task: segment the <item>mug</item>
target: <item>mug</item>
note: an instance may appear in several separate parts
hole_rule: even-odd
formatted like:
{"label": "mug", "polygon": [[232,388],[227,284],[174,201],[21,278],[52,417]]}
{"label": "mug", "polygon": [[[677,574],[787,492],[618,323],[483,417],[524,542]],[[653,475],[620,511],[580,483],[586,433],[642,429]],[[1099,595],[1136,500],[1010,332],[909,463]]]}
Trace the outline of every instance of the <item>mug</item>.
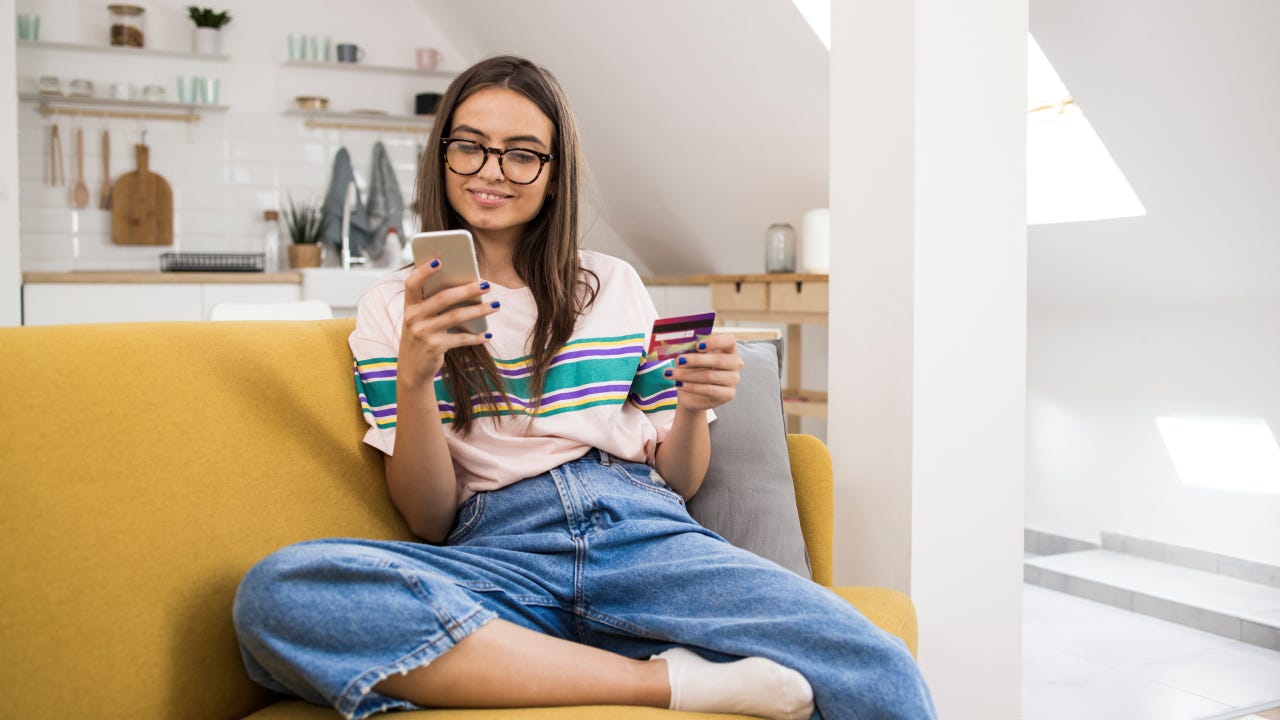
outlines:
{"label": "mug", "polygon": [[39,41],[39,32],[40,16],[32,14],[18,14],[17,17],[19,39],[30,41]]}
{"label": "mug", "polygon": [[135,95],[135,89],[133,85],[123,82],[113,82],[110,87],[110,93],[112,98],[117,99],[133,99]]}
{"label": "mug", "polygon": [[359,46],[349,43],[341,43],[336,45],[337,57],[338,62],[351,63],[356,63],[361,61],[364,57],[364,52]]}
{"label": "mug", "polygon": [[144,87],[142,93],[143,100],[154,102],[164,102],[166,95],[164,87],[152,84]]}
{"label": "mug", "polygon": [[439,63],[440,57],[440,53],[437,49],[431,48],[418,48],[416,51],[416,61],[418,69],[424,71],[432,71],[436,69]]}
{"label": "mug", "polygon": [[70,80],[70,95],[74,97],[92,97],[95,91],[94,84],[89,80],[81,78]]}

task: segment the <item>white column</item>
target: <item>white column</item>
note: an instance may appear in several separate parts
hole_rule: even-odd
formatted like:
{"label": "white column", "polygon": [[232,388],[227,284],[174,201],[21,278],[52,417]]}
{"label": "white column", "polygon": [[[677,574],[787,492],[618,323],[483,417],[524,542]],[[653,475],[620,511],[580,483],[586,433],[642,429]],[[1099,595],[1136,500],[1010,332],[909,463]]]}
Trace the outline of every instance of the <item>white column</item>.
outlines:
{"label": "white column", "polygon": [[16,10],[14,0],[0,0],[0,67],[5,68],[0,74],[0,170],[0,327],[20,325],[21,320],[21,276],[19,224],[19,181],[18,154],[16,66]]}
{"label": "white column", "polygon": [[836,582],[885,585],[908,592],[916,604],[920,622],[920,660],[942,717],[1011,719],[1020,715],[1021,555],[1025,454],[1026,235],[1025,220],[1025,112],[1026,0],[917,0],[913,3],[832,2],[830,406],[828,436],[836,467]]}

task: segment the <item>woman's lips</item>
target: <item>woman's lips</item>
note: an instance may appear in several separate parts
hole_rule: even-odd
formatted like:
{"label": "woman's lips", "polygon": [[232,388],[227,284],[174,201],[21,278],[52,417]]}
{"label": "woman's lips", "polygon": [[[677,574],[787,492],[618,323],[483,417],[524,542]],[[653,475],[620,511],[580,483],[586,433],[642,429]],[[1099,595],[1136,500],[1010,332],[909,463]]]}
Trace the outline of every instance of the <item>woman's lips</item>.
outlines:
{"label": "woman's lips", "polygon": [[504,204],[511,199],[511,196],[505,194],[494,192],[472,189],[468,189],[467,191],[476,203],[482,207],[491,208],[498,207]]}

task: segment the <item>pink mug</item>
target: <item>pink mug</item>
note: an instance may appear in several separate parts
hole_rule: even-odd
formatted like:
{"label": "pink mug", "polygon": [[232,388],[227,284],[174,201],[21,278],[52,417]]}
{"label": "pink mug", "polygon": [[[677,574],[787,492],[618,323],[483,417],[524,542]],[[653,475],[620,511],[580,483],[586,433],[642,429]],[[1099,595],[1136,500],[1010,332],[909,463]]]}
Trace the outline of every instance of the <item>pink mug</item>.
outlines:
{"label": "pink mug", "polygon": [[418,48],[416,51],[416,60],[418,69],[424,71],[431,71],[436,69],[440,59],[440,55],[439,51],[433,48]]}

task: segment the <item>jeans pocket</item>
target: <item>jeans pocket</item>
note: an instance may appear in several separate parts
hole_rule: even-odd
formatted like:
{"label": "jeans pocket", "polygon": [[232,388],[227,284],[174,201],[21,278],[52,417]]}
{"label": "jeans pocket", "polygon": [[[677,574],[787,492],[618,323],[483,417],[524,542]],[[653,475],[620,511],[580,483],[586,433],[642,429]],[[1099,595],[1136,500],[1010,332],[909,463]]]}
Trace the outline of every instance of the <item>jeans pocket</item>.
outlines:
{"label": "jeans pocket", "polygon": [[641,463],[621,463],[615,460],[612,465],[618,473],[631,484],[646,491],[662,496],[684,507],[685,499],[677,493],[649,466]]}
{"label": "jeans pocket", "polygon": [[470,537],[479,525],[484,514],[484,510],[488,493],[482,492],[476,494],[469,498],[459,507],[453,528],[448,535],[445,541],[445,545],[455,545],[463,542]]}

